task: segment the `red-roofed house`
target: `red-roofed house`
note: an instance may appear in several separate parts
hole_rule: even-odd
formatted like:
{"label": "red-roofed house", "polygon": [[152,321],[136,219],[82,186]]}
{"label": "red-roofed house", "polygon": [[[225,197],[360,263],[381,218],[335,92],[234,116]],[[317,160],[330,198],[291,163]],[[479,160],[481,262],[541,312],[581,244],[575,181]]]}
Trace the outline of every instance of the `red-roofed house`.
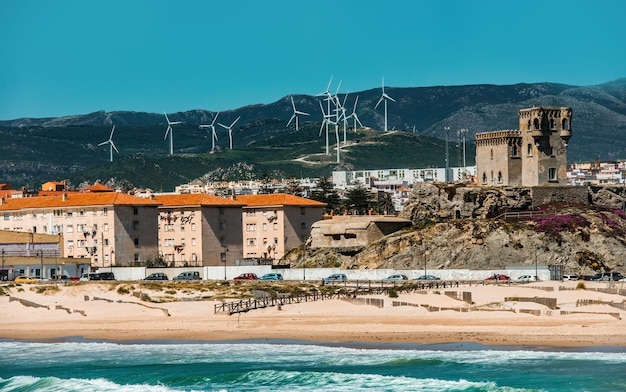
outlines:
{"label": "red-roofed house", "polygon": [[34,233],[63,234],[63,252],[66,257],[91,259],[91,267],[123,266],[143,263],[158,258],[157,240],[158,236],[158,203],[154,200],[135,197],[127,194],[112,192],[102,193],[62,193],[58,195],[24,198],[0,199],[0,229]]}
{"label": "red-roofed house", "polygon": [[324,203],[288,194],[279,194],[237,195],[236,200],[246,205],[243,209],[243,255],[247,258],[266,258],[277,260],[281,258],[290,250],[299,246],[309,237],[312,224],[323,219],[323,211],[327,204]]}
{"label": "red-roofed house", "polygon": [[241,220],[243,203],[232,199],[208,194],[172,194],[155,196],[155,200],[160,203],[158,219],[159,253],[168,266],[200,266],[235,265],[235,260],[242,258],[242,225]]}

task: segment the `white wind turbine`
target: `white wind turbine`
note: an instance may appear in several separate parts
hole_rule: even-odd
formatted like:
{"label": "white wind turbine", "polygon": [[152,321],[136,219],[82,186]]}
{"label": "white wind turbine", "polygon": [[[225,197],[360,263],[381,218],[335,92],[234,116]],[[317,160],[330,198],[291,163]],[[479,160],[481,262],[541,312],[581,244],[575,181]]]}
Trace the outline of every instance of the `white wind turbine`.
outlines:
{"label": "white wind turbine", "polygon": [[167,139],[168,133],[170,136],[170,155],[173,155],[173,130],[172,125],[177,125],[183,123],[180,121],[175,121],[171,122],[168,117],[166,113],[164,112],[165,117],[168,125],[166,131],[164,139]]}
{"label": "white wind turbine", "polygon": [[378,107],[380,103],[384,101],[384,132],[388,132],[387,119],[388,119],[387,114],[387,101],[397,102],[395,100],[385,93],[384,86],[384,76],[382,79],[382,94],[374,109]]}
{"label": "white wind turbine", "polygon": [[215,151],[215,143],[218,139],[215,128],[215,125],[214,125],[219,114],[219,111],[214,117],[210,125],[200,125],[198,126],[202,129],[210,128],[211,130],[212,147],[211,151]]}
{"label": "white wind turbine", "polygon": [[110,162],[113,162],[113,150],[115,149],[116,152],[119,153],[119,151],[115,145],[112,139],[115,128],[115,126],[114,124],[110,135],[110,136],[108,140],[98,144],[98,146],[100,146],[108,144],[110,145]]}
{"label": "white wind turbine", "polygon": [[218,124],[224,128],[228,130],[229,140],[229,147],[232,151],[233,142],[232,137],[232,128],[235,124],[240,118],[240,116],[236,118],[230,126],[227,126],[223,124],[219,123]]}
{"label": "white wind turbine", "polygon": [[343,103],[341,103],[338,97],[339,96],[335,96],[336,100],[336,104],[337,108],[336,109],[337,113],[341,112],[341,113],[338,117],[337,121],[343,119],[343,141],[344,147],[347,143],[346,134],[347,122],[348,118],[346,115],[346,109],[345,104],[347,100],[349,93],[346,93],[344,97]]}
{"label": "white wind turbine", "polygon": [[357,128],[357,123],[359,124],[362,129],[363,127],[363,126],[358,117],[356,110],[359,97],[358,95],[355,100],[355,101],[352,113],[346,118],[350,119],[350,118],[354,119],[354,126],[353,126],[355,133]]}
{"label": "white wind turbine", "polygon": [[337,163],[341,162],[340,161],[340,144],[338,128],[338,121],[332,121],[331,119],[333,115],[325,113],[322,105],[320,101],[318,101],[323,115],[323,120],[320,129],[319,134],[320,136],[325,126],[327,131],[326,134],[326,154],[329,155],[329,144],[328,129],[328,125],[335,125],[335,131],[337,143]]}
{"label": "white wind turbine", "polygon": [[[325,128],[326,136],[326,155],[329,155],[329,132],[328,125],[332,123],[328,121],[331,117],[330,115],[331,111],[330,106],[331,102],[335,103],[335,100],[333,96],[330,91],[331,84],[333,79],[332,75],[325,91],[316,95],[317,96],[325,96],[325,100],[327,101],[328,115],[325,114],[320,101],[320,107],[322,111],[324,117],[324,121],[322,123],[322,128],[326,127]],[[341,83],[340,81],[339,85],[340,87]],[[321,128],[320,130],[320,136],[321,134]],[[337,91],[340,88],[338,87]]]}
{"label": "white wind turbine", "polygon": [[289,126],[291,122],[295,119],[295,130],[298,131],[299,129],[299,119],[298,115],[304,115],[309,116],[309,114],[305,112],[299,111],[296,109],[294,101],[293,96],[291,96],[291,100],[293,111],[293,113],[289,121],[286,126],[287,127]]}

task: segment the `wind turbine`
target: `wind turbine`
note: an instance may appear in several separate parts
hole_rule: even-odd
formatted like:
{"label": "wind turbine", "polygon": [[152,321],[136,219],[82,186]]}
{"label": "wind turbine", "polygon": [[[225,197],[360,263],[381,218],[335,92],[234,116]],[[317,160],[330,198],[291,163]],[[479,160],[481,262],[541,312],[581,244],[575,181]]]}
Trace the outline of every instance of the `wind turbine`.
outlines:
{"label": "wind turbine", "polygon": [[168,117],[166,113],[164,112],[165,117],[168,125],[166,131],[164,139],[167,139],[168,133],[170,136],[170,155],[173,155],[173,130],[172,125],[177,125],[183,123],[181,121],[177,121],[171,122]]}
{"label": "wind turbine", "polygon": [[353,126],[356,133],[357,126],[357,122],[359,124],[361,128],[363,127],[362,123],[360,121],[356,112],[357,105],[359,97],[358,95],[355,100],[355,101],[352,113],[347,117],[348,119],[353,118],[354,120],[354,126]]}
{"label": "wind turbine", "polygon": [[286,126],[287,127],[289,126],[291,122],[295,119],[295,130],[298,131],[299,129],[299,120],[298,115],[304,115],[308,116],[310,114],[300,111],[298,111],[295,106],[294,99],[293,101],[293,96],[291,96],[291,101],[293,109],[293,114],[290,119]]}
{"label": "wind turbine", "polygon": [[380,103],[384,101],[384,132],[388,132],[387,119],[387,101],[397,102],[395,100],[385,93],[384,86],[384,76],[382,79],[382,94],[374,109],[376,110]]}
{"label": "wind turbine", "polygon": [[343,141],[344,147],[347,143],[346,136],[346,130],[347,126],[346,126],[348,118],[346,115],[346,109],[345,104],[347,100],[349,93],[346,93],[344,97],[343,103],[341,103],[337,95],[336,98],[336,107],[337,105],[336,111],[337,113],[341,112],[341,113],[338,117],[337,121],[338,121],[343,118]]}
{"label": "wind turbine", "polygon": [[219,111],[214,117],[210,125],[200,125],[198,126],[202,129],[210,128],[211,130],[212,148],[211,152],[215,150],[215,143],[218,139],[215,128],[215,125],[214,125],[219,114]]}
{"label": "wind turbine", "polygon": [[113,162],[113,150],[114,148],[116,152],[119,153],[119,151],[115,145],[112,139],[115,128],[115,126],[114,124],[110,135],[110,136],[108,140],[98,144],[98,146],[100,146],[108,144],[110,145],[110,162]]}
{"label": "wind turbine", "polygon": [[228,130],[229,138],[229,148],[232,150],[233,143],[232,138],[232,128],[235,124],[240,118],[240,116],[236,118],[230,126],[227,126],[223,124],[219,123],[218,124],[224,128]]}

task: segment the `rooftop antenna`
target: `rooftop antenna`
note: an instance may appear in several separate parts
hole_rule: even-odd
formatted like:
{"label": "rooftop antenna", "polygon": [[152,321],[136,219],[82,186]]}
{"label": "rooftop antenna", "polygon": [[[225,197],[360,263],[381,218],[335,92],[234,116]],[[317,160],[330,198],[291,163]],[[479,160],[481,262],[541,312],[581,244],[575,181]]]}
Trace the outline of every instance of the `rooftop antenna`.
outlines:
{"label": "rooftop antenna", "polygon": [[295,119],[295,130],[298,131],[299,129],[299,119],[298,115],[304,115],[309,116],[309,114],[301,111],[299,111],[296,109],[294,101],[293,96],[290,96],[293,110],[293,113],[289,121],[286,126],[287,127],[289,126],[291,122]]}
{"label": "rooftop antenna", "polygon": [[114,124],[108,140],[98,144],[98,146],[109,144],[110,148],[110,162],[113,162],[113,150],[115,149],[116,152],[119,153],[119,151],[115,145],[112,139],[115,128],[115,126]]}
{"label": "rooftop antenna", "polygon": [[211,129],[211,133],[212,147],[211,151],[215,151],[215,143],[218,139],[217,134],[215,129],[215,125],[214,125],[219,114],[219,112],[217,112],[217,113],[213,118],[211,124],[207,125],[199,125],[200,129],[204,129],[209,128]]}
{"label": "rooftop antenna", "polygon": [[166,113],[164,112],[165,117],[168,125],[166,131],[164,139],[167,139],[168,133],[170,136],[170,155],[173,155],[173,130],[172,125],[177,125],[183,123],[180,121],[175,121],[171,122],[168,117]]}
{"label": "rooftop antenna", "polygon": [[219,123],[218,124],[224,128],[228,130],[229,140],[229,149],[233,150],[232,149],[233,144],[232,135],[232,128],[235,124],[240,118],[240,116],[234,120],[230,126],[227,126],[223,124]]}
{"label": "rooftop antenna", "polygon": [[382,79],[382,94],[374,109],[376,110],[380,103],[384,101],[384,132],[388,132],[388,126],[387,105],[387,101],[397,102],[395,100],[385,93],[384,84],[384,76]]}

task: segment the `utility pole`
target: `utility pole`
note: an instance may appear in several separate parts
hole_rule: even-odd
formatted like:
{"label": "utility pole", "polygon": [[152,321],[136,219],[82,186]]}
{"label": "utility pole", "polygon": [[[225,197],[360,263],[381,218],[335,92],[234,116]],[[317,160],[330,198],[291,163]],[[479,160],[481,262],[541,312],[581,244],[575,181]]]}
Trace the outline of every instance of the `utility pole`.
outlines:
{"label": "utility pole", "polygon": [[449,144],[449,135],[450,127],[444,127],[444,129],[446,136],[445,142],[446,141],[445,147],[446,145],[445,152],[445,182],[449,182],[449,148],[448,150]]}
{"label": "utility pole", "polygon": [[465,178],[466,174],[466,136],[468,132],[468,129],[461,129],[460,131],[462,138],[462,146],[463,152],[462,150],[463,156],[463,175]]}

